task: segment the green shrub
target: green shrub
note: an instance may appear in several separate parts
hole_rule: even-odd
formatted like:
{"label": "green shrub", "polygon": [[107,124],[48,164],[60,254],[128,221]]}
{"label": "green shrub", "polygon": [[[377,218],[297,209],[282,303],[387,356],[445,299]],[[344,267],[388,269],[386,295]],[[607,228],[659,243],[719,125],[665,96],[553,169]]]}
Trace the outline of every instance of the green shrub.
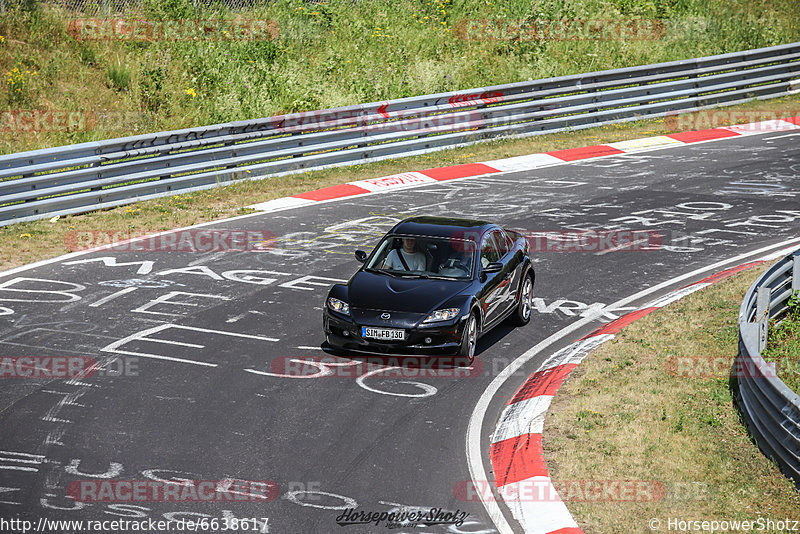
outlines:
{"label": "green shrub", "polygon": [[116,65],[113,63],[108,66],[106,71],[107,77],[110,83],[110,87],[118,91],[126,91],[129,87],[131,79],[131,74],[128,68],[117,61]]}

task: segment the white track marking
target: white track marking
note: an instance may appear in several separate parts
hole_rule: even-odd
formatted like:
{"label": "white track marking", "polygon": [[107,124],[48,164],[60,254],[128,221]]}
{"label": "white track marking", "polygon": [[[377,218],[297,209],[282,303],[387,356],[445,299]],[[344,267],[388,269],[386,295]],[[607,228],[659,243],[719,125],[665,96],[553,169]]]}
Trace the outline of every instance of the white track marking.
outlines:
{"label": "white track marking", "polygon": [[162,324],[151,328],[137,332],[112,343],[101,349],[101,352],[106,352],[136,356],[153,359],[178,362],[210,367],[217,367],[218,364],[160,355],[130,351],[120,350],[120,347],[130,342],[138,340],[197,348],[203,348],[206,346],[177,341],[146,337],[149,335],[171,328],[231,336],[264,341],[276,342],[280,340],[275,338],[195,327],[170,324]]}
{"label": "white track marking", "polygon": [[496,430],[490,440],[492,444],[525,434],[541,434],[545,416],[553,399],[554,395],[538,395],[506,406],[502,414]]}
{"label": "white track marking", "polygon": [[623,250],[640,245],[646,245],[649,239],[648,237],[644,237],[631,242],[622,244],[602,250],[593,254],[600,256],[613,252]]}
{"label": "white track marking", "polygon": [[431,385],[420,382],[405,380],[401,380],[398,382],[413,385],[423,390],[423,393],[417,394],[396,393],[375,389],[368,386],[364,383],[365,379],[369,378],[378,373],[394,369],[400,369],[400,367],[392,366],[394,367],[382,367],[366,373],[356,379],[356,383],[361,387],[369,391],[376,393],[393,396],[420,398],[426,397],[434,395],[438,392],[437,388]]}
{"label": "white track marking", "polygon": [[[359,506],[357,501],[349,497],[328,492],[312,490],[296,490],[285,493],[283,497],[294,503],[303,506],[331,510],[344,510],[350,508],[356,508]],[[301,501],[297,496],[301,494],[306,494],[321,495],[333,498],[339,499],[346,504],[340,506],[322,505],[311,503]]]}
{"label": "white track marking", "polygon": [[10,455],[15,456],[19,456],[38,459],[40,462],[44,460],[44,455],[33,454],[18,452],[10,451],[6,451],[0,450],[0,454]]}
{"label": "white track marking", "polygon": [[61,440],[65,431],[65,427],[61,427],[54,430],[49,431],[44,441],[44,445],[51,445],[64,446],[64,444]]}
{"label": "white track marking", "polygon": [[142,275],[149,274],[152,270],[154,265],[154,261],[149,260],[118,263],[115,256],[108,256],[102,257],[81,260],[77,260],[63,263],[63,265],[72,265],[97,262],[102,262],[105,267],[140,265],[136,273]]}
{"label": "white track marking", "polygon": [[[77,283],[46,279],[22,277],[17,277],[0,283],[0,290],[5,291],[24,293],[35,293],[59,295],[68,297],[65,299],[41,300],[26,298],[16,298],[0,297],[0,301],[25,302],[65,303],[81,300],[82,297],[73,293],[85,290],[86,286]],[[17,283],[29,281],[42,282],[52,284],[59,284],[71,286],[71,290],[20,289],[11,287]]]}
{"label": "white track marking", "polygon": [[[313,374],[294,374],[276,373],[268,371],[261,371],[254,369],[244,369],[244,371],[256,375],[295,379],[310,379],[323,378],[335,374],[331,367],[344,367],[362,364],[363,362],[355,360],[349,360],[342,362],[319,362],[312,360],[307,360],[302,357],[289,359],[288,362],[309,365],[319,370]],[[359,386],[368,391],[384,395],[412,398],[422,398],[434,395],[439,392],[437,388],[425,383],[409,380],[399,380],[398,383],[408,384],[421,389],[422,393],[415,394],[399,393],[377,389],[366,385],[363,381],[368,378],[372,378],[380,373],[401,368],[397,366],[381,366],[357,377],[355,381]],[[318,347],[305,347],[309,349],[318,350]],[[393,377],[385,377],[389,380]]]}
{"label": "white track marking", "polygon": [[129,287],[120,290],[109,295],[93,303],[89,304],[89,307],[98,307],[125,294],[132,292],[138,289],[137,287]]}
{"label": "white track marking", "polygon": [[[513,361],[495,377],[480,397],[470,417],[466,437],[466,451],[468,467],[473,484],[478,484],[482,481],[489,480],[484,467],[481,440],[483,433],[482,425],[490,402],[509,377],[514,377],[520,368],[543,350],[572,333],[591,323],[591,319],[583,318],[553,334],[518,357]],[[673,278],[633,294],[614,303],[610,306],[622,306],[677,283],[733,263],[771,251],[776,248],[783,248],[800,242],[800,238],[794,238],[720,261]],[[513,534],[514,531],[506,519],[498,503],[491,500],[487,500],[479,493],[482,502],[490,517],[502,534]]]}
{"label": "white track marking", "polygon": [[0,457],[0,461],[11,461],[20,463],[35,464],[39,464],[42,462],[38,460],[26,459],[15,459],[3,457]]}
{"label": "white track marking", "polygon": [[[18,491],[22,488],[4,487],[0,486],[0,494],[4,493],[8,493]],[[11,501],[0,501],[0,504],[15,505],[19,505],[22,503]]]}
{"label": "white track marking", "polygon": [[110,462],[108,470],[103,473],[87,473],[79,471],[81,460],[76,458],[71,460],[69,464],[64,467],[65,472],[76,476],[103,479],[110,479],[118,477],[123,471],[123,464],[115,462]]}
{"label": "white track marking", "polygon": [[312,200],[293,197],[284,197],[248,206],[246,207],[262,211],[273,211],[310,205],[316,202]]}
{"label": "white track marking", "polygon": [[383,191],[389,189],[396,190],[415,186],[424,183],[433,183],[437,182],[435,179],[416,171],[396,174],[377,178],[348,182],[349,185],[353,185],[372,192]]}
{"label": "white track marking", "polygon": [[183,346],[193,348],[204,348],[205,345],[191,343],[172,340],[152,338],[142,338],[148,341],[158,343],[174,345],[179,346]]}
{"label": "white track marking", "polygon": [[248,316],[250,312],[248,311],[227,319],[226,319],[225,323],[234,323]]}
{"label": "white track marking", "polygon": [[149,311],[153,306],[164,305],[199,307],[200,305],[194,302],[170,300],[174,297],[180,296],[193,297],[198,297],[223,300],[227,301],[232,299],[219,295],[192,293],[180,291],[172,291],[161,295],[134,309],[130,312],[177,317],[179,317],[183,314],[155,311]]}
{"label": "white track marking", "polygon": [[793,136],[797,136],[800,135],[800,133],[789,133],[791,134],[787,134],[773,137],[764,138],[764,140],[768,140],[779,139]]}
{"label": "white track marking", "polygon": [[26,467],[14,466],[4,465],[0,465],[0,469],[7,470],[13,470],[26,471],[35,472],[39,470],[35,468]]}
{"label": "white track marking", "polygon": [[184,363],[210,367],[216,367],[219,365],[209,363],[186,359],[143,353],[131,351],[125,351],[115,350],[114,353],[142,357],[152,359],[170,361],[180,363]]}
{"label": "white track marking", "polygon": [[529,170],[540,167],[560,164],[565,162],[563,160],[551,155],[544,153],[533,154],[483,162],[484,164],[502,171],[508,172]]}
{"label": "white track marking", "polygon": [[265,341],[276,342],[280,339],[270,337],[247,334],[209,329],[204,328],[179,325],[168,325],[174,328],[189,330],[207,333],[226,335],[251,339]]}
{"label": "white track marking", "polygon": [[[8,451],[0,451],[3,457],[0,457],[0,462],[4,462],[39,465],[44,461],[44,456],[18,452]],[[0,469],[5,470],[11,470],[33,472],[39,471],[34,467],[12,465],[6,464],[0,464]]]}
{"label": "white track marking", "polygon": [[245,372],[265,376],[272,376],[282,378],[302,379],[315,378],[320,378],[332,375],[333,371],[329,367],[340,367],[356,365],[360,362],[352,360],[341,362],[319,362],[312,360],[307,360],[300,358],[296,359],[290,359],[289,362],[294,363],[301,363],[305,365],[310,365],[317,368],[319,371],[312,375],[295,375],[278,373],[274,373],[266,371],[260,371],[253,369],[244,369]]}

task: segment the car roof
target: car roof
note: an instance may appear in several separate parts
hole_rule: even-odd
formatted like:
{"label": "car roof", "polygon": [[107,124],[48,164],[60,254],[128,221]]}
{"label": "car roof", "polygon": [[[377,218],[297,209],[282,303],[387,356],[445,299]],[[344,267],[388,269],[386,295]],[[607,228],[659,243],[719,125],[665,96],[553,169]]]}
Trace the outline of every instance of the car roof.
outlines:
{"label": "car roof", "polygon": [[497,227],[497,225],[483,220],[428,216],[416,216],[404,220],[397,224],[389,233],[396,234],[401,234],[452,238],[457,236],[462,239],[478,238],[486,231]]}

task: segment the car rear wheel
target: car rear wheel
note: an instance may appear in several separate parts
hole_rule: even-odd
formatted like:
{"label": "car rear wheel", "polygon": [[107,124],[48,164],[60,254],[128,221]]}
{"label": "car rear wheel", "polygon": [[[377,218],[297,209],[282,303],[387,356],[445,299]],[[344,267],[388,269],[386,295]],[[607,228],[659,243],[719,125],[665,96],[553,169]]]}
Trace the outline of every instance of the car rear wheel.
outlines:
{"label": "car rear wheel", "polygon": [[529,323],[531,318],[533,305],[533,277],[528,274],[523,281],[519,300],[516,311],[512,315],[512,322],[518,326],[523,326]]}
{"label": "car rear wheel", "polygon": [[475,314],[471,314],[464,329],[464,332],[459,350],[456,356],[456,364],[459,366],[467,366],[471,365],[474,359],[475,351],[477,343],[477,320]]}

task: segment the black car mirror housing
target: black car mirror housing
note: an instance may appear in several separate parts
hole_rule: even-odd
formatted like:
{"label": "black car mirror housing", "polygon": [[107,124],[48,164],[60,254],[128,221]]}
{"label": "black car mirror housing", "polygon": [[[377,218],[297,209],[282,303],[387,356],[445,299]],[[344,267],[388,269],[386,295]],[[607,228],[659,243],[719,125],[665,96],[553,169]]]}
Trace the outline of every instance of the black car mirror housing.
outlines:
{"label": "black car mirror housing", "polygon": [[367,255],[365,251],[361,250],[356,250],[355,253],[355,257],[359,262],[363,263],[367,260]]}

